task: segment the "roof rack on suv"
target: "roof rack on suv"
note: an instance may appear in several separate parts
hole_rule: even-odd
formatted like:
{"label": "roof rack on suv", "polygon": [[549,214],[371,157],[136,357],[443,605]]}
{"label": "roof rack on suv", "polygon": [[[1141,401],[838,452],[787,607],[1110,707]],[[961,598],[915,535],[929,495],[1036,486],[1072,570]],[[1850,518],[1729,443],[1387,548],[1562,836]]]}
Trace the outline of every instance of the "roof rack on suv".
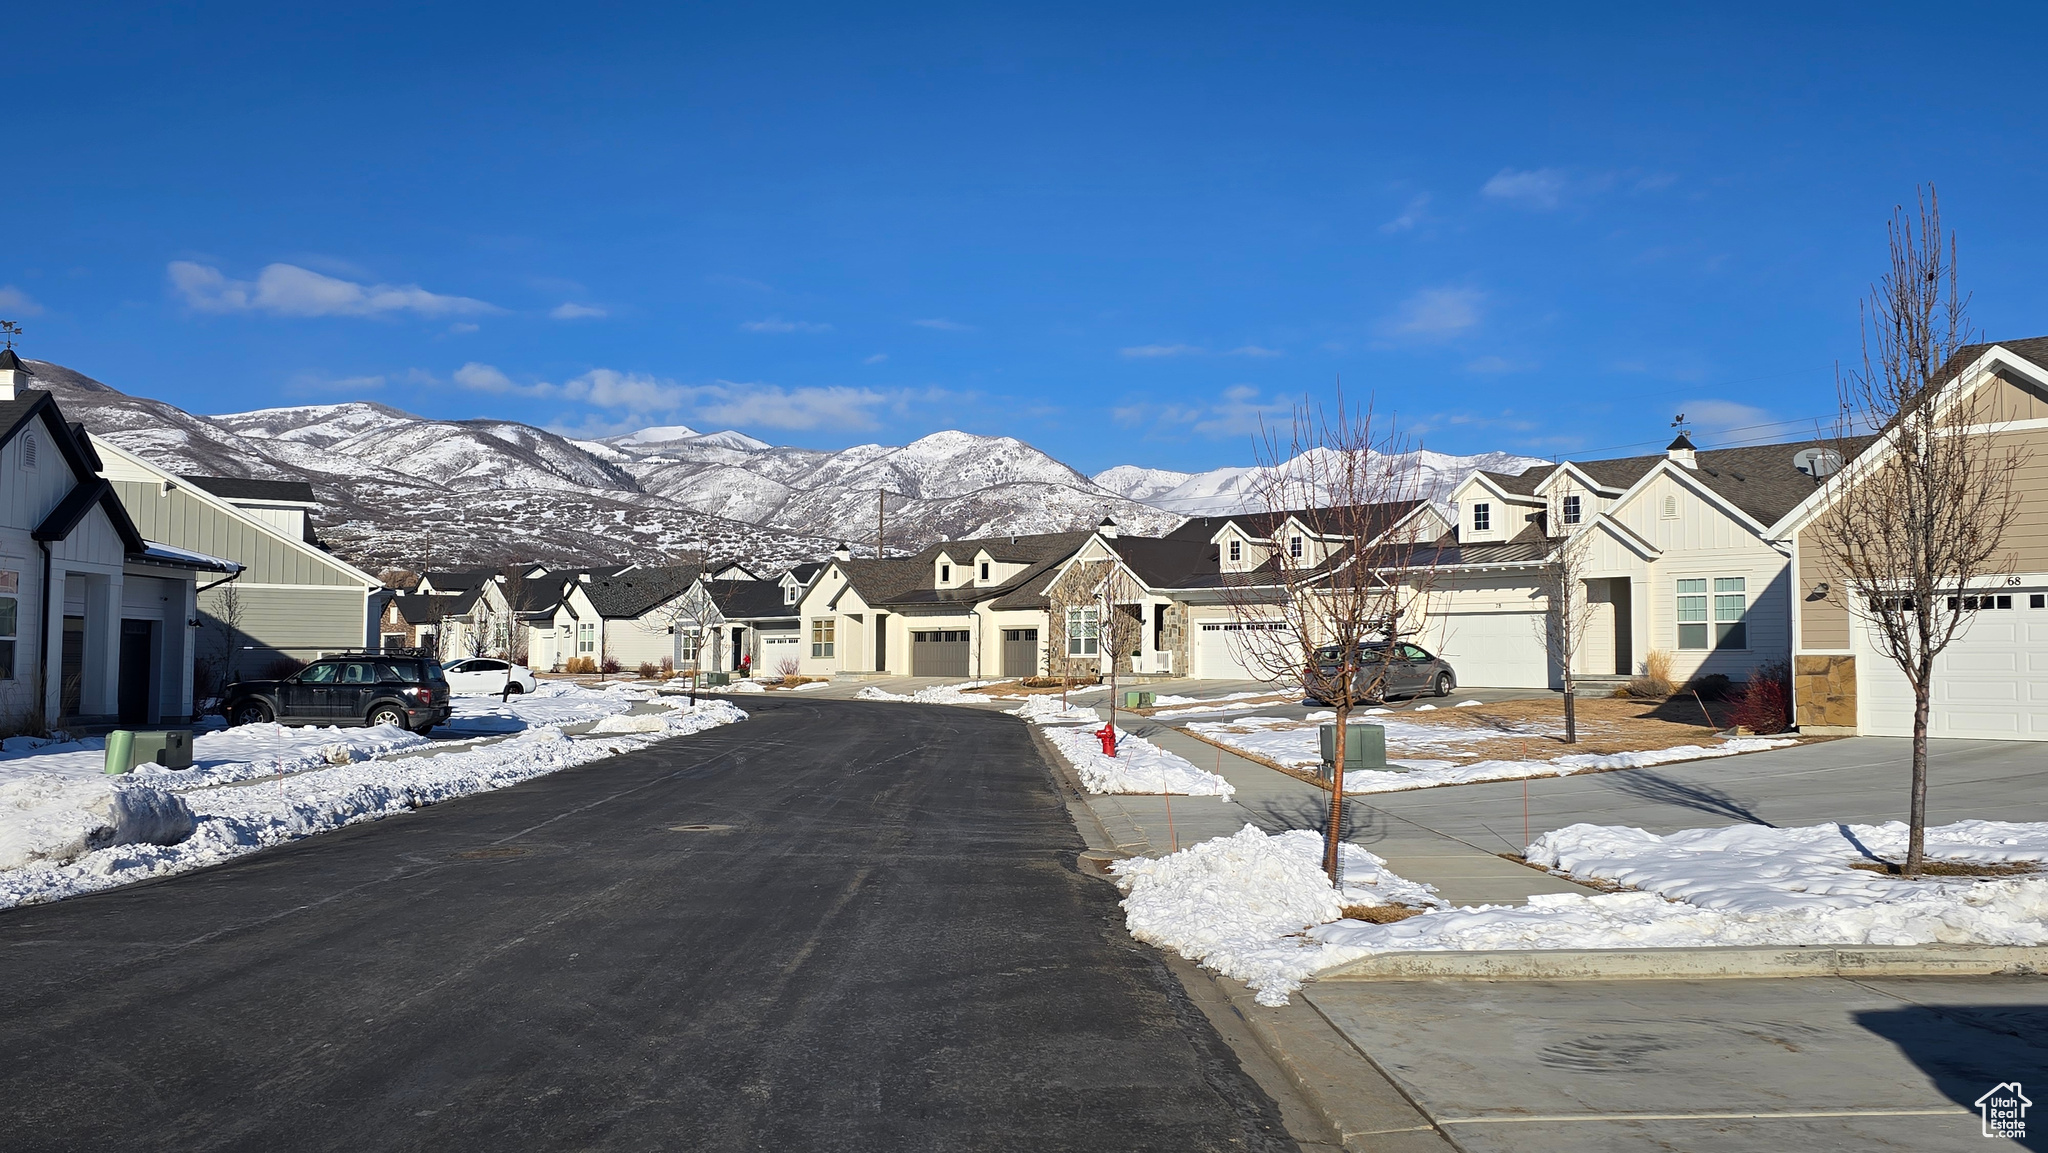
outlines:
{"label": "roof rack on suv", "polygon": [[324,650],[315,660],[371,656],[403,657],[421,659],[439,659],[437,654],[431,649],[414,647],[404,648],[364,647]]}

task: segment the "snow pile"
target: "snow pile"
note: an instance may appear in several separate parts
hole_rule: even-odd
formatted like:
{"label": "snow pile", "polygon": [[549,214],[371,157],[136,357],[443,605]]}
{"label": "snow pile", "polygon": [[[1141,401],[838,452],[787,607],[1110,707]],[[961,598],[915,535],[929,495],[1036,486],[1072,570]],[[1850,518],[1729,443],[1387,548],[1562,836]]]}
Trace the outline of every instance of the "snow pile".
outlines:
{"label": "snow pile", "polygon": [[1162,794],[1216,796],[1227,802],[1235,793],[1230,782],[1146,741],[1118,730],[1117,755],[1113,758],[1103,754],[1100,741],[1088,728],[1055,727],[1044,729],[1046,736],[1076,769],[1085,788],[1091,793]]}
{"label": "snow pile", "polygon": [[[138,765],[126,778],[126,782],[179,791],[274,774],[299,772],[341,762],[341,756],[355,762],[431,743],[426,737],[391,726],[345,728],[331,727],[289,727],[267,722],[202,733],[193,738],[193,767],[172,771],[153,764]],[[75,741],[49,743],[0,755],[0,781],[24,776],[53,775],[82,780],[98,780],[104,777],[105,741],[102,736]]]}
{"label": "snow pile", "polygon": [[876,701],[947,704],[987,704],[990,698],[980,694],[970,695],[961,691],[997,683],[993,681],[969,681],[946,685],[930,686],[908,694],[895,694],[873,686],[860,689],[854,699]]}
{"label": "snow pile", "polygon": [[93,851],[123,844],[174,844],[192,835],[195,815],[178,795],[142,785],[117,784],[114,778],[84,779],[39,773],[0,782],[0,870],[15,869],[35,862],[66,863]]}
{"label": "snow pile", "polygon": [[452,718],[438,732],[477,736],[517,732],[536,728],[592,721],[630,709],[634,704],[657,698],[648,690],[616,682],[601,686],[583,686],[568,681],[542,681],[534,693],[517,694],[504,701],[494,696],[454,698]]}
{"label": "snow pile", "polygon": [[667,723],[660,733],[571,738],[555,727],[539,727],[504,741],[436,756],[371,762],[312,771],[270,782],[189,791],[182,798],[196,823],[192,835],[176,845],[116,845],[91,851],[66,865],[45,859],[0,874],[0,908],[52,900],[220,863],[235,856],[354,823],[408,811],[453,798],[514,785],[532,778],[641,748],[654,741],[740,721],[748,714],[722,699],[656,716]]}
{"label": "snow pile", "polygon": [[616,714],[600,719],[585,732],[591,737],[620,734],[657,734],[663,738],[700,731],[704,727],[699,721],[707,714],[702,711],[712,705],[718,705],[744,716],[736,707],[722,700],[701,702],[695,709],[676,701],[670,711],[640,714]]}
{"label": "snow pile", "polygon": [[1101,719],[1094,709],[1062,703],[1060,697],[1049,695],[1027,696],[1017,708],[1009,710],[1010,715],[1018,716],[1034,724],[1047,725],[1081,723],[1096,724]]}
{"label": "snow pile", "polygon": [[[2048,879],[1912,881],[1848,867],[1870,853],[1904,855],[1904,824],[1875,826],[1821,825],[1787,830],[1748,826],[1691,830],[1660,836],[1637,829],[1580,824],[1546,834],[1528,849],[1530,862],[1588,877],[1633,884],[1646,891],[1596,895],[1557,894],[1532,897],[1526,907],[1485,906],[1430,914],[1384,927],[1342,922],[1314,930],[1317,940],[1376,951],[1399,950],[1962,944],[2048,945]],[[1929,856],[1980,861],[2048,859],[2048,825],[1968,821],[1928,831]]]}
{"label": "snow pile", "polygon": [[741,680],[730,685],[729,691],[743,693],[759,693],[768,691],[765,686],[755,680]]}
{"label": "snow pile", "polygon": [[1441,904],[1430,889],[1387,872],[1382,859],[1353,844],[1340,845],[1343,892],[1334,891],[1322,869],[1323,839],[1317,832],[1292,831],[1270,836],[1248,824],[1235,836],[1216,838],[1162,858],[1120,861],[1111,866],[1113,880],[1127,894],[1123,902],[1130,931],[1138,940],[1166,948],[1253,987],[1261,1004],[1280,1005],[1314,972],[1365,954],[1363,949],[1318,941],[1303,934],[1309,927],[1337,920],[1345,906],[1397,904],[1424,906]]}
{"label": "snow pile", "polygon": [[[1688,745],[1610,754],[1565,754],[1545,760],[1520,761],[1491,759],[1459,763],[1448,759],[1389,756],[1390,763],[1405,767],[1405,771],[1350,770],[1345,777],[1345,794],[1375,793],[1479,782],[1568,775],[1581,772],[1648,767],[1667,763],[1724,757],[1794,745],[1794,738],[1727,738],[1714,746]],[[1215,742],[1290,767],[1308,768],[1321,764],[1318,728],[1283,718],[1254,718],[1225,722],[1191,723],[1187,729]],[[1373,722],[1384,726],[1389,749],[1456,754],[1459,745],[1498,739],[1500,732],[1388,720],[1383,717]]]}

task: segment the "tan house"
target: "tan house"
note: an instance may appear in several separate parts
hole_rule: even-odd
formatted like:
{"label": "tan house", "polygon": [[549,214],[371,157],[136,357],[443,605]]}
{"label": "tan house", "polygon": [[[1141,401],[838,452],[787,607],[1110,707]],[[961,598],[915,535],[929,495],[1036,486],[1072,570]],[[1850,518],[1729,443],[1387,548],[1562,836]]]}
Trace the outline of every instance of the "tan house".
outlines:
{"label": "tan house", "polygon": [[[1941,410],[1964,405],[1966,434],[1992,438],[1998,447],[2017,447],[2025,456],[2015,484],[2020,499],[2019,518],[2005,536],[2008,572],[1991,587],[1956,591],[1977,606],[1967,627],[1936,660],[1930,720],[1930,736],[2048,741],[2048,336],[1967,347],[1956,355],[1957,371],[1930,401]],[[1840,580],[1832,577],[1812,536],[1829,496],[1816,492],[1783,517],[1772,531],[1793,544],[1790,577],[1798,610],[1792,620],[1795,718],[1802,732],[1905,736],[1911,734],[1913,697],[1903,672],[1874,645],[1869,624],[1850,608]],[[1861,469],[1881,466],[1887,455],[1883,442],[1873,442],[1838,464],[1850,482]]]}

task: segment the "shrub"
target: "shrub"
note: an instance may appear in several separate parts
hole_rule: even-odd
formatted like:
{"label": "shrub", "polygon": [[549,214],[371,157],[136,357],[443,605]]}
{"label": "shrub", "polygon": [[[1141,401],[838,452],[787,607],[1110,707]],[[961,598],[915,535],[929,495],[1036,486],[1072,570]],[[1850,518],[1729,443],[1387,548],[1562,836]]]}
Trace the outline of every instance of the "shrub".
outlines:
{"label": "shrub", "polygon": [[622,666],[616,658],[606,656],[601,665],[604,674],[609,675],[615,675],[620,672]]}
{"label": "shrub", "polygon": [[563,666],[563,671],[569,674],[595,674],[598,670],[598,666],[592,657],[575,657],[569,659]]}
{"label": "shrub", "polygon": [[796,676],[800,673],[800,663],[796,657],[783,657],[778,661],[775,671],[786,680]]}
{"label": "shrub", "polygon": [[1662,699],[1672,695],[1674,688],[1671,679],[1672,655],[1666,650],[1650,650],[1643,663],[1643,672],[1627,684],[1624,691],[1616,694],[1647,699]]}
{"label": "shrub", "polygon": [[673,657],[664,656],[660,662],[660,673],[665,678],[672,677],[674,673]]}
{"label": "shrub", "polygon": [[638,676],[643,679],[653,679],[660,674],[660,667],[652,661],[643,661],[637,667],[636,671]]}
{"label": "shrub", "polygon": [[1790,669],[1784,661],[1775,661],[1752,670],[1746,683],[1736,694],[1730,716],[1734,724],[1758,734],[1782,733],[1791,727]]}
{"label": "shrub", "polygon": [[1687,685],[1687,691],[1697,694],[1702,700],[1722,700],[1728,697],[1732,684],[1731,679],[1724,675],[1716,673],[1697,677]]}

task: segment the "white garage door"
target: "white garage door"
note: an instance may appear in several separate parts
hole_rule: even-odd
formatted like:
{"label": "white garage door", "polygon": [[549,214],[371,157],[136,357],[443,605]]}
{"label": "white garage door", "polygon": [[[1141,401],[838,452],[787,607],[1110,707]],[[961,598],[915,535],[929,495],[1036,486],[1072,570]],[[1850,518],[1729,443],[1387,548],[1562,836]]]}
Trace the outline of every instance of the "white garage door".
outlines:
{"label": "white garage door", "polygon": [[[1966,630],[1936,660],[1930,715],[1930,736],[1987,739],[2048,740],[2048,606],[2048,589],[2017,589],[1988,597],[1992,605],[1975,613]],[[1913,699],[1908,683],[1895,664],[1875,650],[1862,626],[1858,628],[1857,663],[1861,731],[1870,735],[1911,736]]]}
{"label": "white garage door", "polygon": [[1433,618],[1429,635],[1422,643],[1450,663],[1460,686],[1520,688],[1550,688],[1549,656],[1543,639],[1543,614],[1523,612],[1488,612],[1480,613],[1445,613]]}
{"label": "white garage door", "polygon": [[[1267,680],[1270,674],[1253,653],[1271,654],[1277,650],[1283,634],[1291,646],[1293,634],[1283,622],[1249,622],[1224,621],[1199,623],[1194,676],[1201,679],[1236,680]],[[1251,632],[1259,633],[1255,649],[1244,637]]]}

